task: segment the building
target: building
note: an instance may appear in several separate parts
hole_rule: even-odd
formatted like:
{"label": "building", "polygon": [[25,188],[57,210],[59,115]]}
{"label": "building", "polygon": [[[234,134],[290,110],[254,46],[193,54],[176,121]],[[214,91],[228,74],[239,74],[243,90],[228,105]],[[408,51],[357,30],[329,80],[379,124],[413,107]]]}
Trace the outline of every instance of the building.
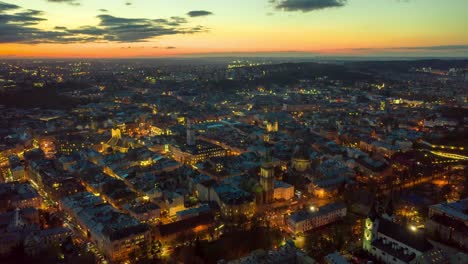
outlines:
{"label": "building", "polygon": [[180,163],[194,165],[200,162],[206,161],[208,159],[218,157],[224,157],[227,155],[227,151],[221,147],[211,143],[204,141],[198,140],[195,145],[179,144],[172,144],[169,148],[171,152],[174,159]]}
{"label": "building", "polygon": [[297,211],[289,216],[287,220],[287,224],[289,229],[292,233],[303,233],[318,227],[326,225],[334,222],[346,216],[347,211],[346,206],[342,203],[332,203],[319,208],[312,207],[306,210]]}
{"label": "building", "polygon": [[324,263],[329,264],[348,264],[351,263],[347,261],[340,253],[336,252],[334,252],[324,257]]}
{"label": "building", "polygon": [[194,146],[196,144],[195,133],[195,132],[190,121],[191,120],[187,120],[187,132],[186,130],[187,138],[187,145],[190,146]]}
{"label": "building", "polygon": [[260,170],[260,184],[263,190],[263,199],[264,203],[269,203],[273,202],[274,194],[274,178],[275,180],[274,171],[274,166],[272,162],[271,150],[267,148]]}
{"label": "building", "polygon": [[14,182],[10,183],[0,184],[0,212],[3,212],[13,210],[17,208],[22,209],[31,207],[36,208],[40,208],[42,204],[42,198],[32,186],[28,183],[20,183]]}
{"label": "building", "polygon": [[273,198],[276,200],[289,200],[293,198],[294,196],[294,186],[281,181],[276,181],[275,179],[274,184],[274,193]]}
{"label": "building", "polygon": [[214,215],[210,212],[206,213],[202,213],[196,216],[190,217],[179,221],[173,222],[166,224],[158,225],[156,229],[156,235],[158,240],[164,243],[173,243],[178,238],[187,239],[194,238],[193,234],[200,237],[203,233],[207,232],[209,228],[215,223],[214,219]]}
{"label": "building", "polygon": [[34,231],[26,237],[23,243],[25,248],[24,250],[26,254],[33,256],[40,254],[44,250],[55,245],[62,243],[69,237],[72,235],[72,231],[70,229],[62,227],[54,227],[56,228],[51,228],[43,230]]}
{"label": "building", "polygon": [[379,214],[375,205],[372,205],[364,226],[363,239],[363,249],[383,263],[395,264],[412,263],[417,258],[423,255],[433,249],[433,247],[425,238],[423,231],[408,227],[402,226],[392,221],[393,217],[389,215],[390,210],[384,209],[385,213],[383,215]]}
{"label": "building", "polygon": [[175,216],[177,212],[185,210],[184,200],[184,196],[181,195],[175,192],[164,192],[164,203],[163,207],[168,211],[168,215],[171,216]]}
{"label": "building", "polygon": [[176,214],[177,218],[178,221],[186,219],[197,216],[202,214],[211,212],[211,208],[206,204],[205,204],[198,207],[191,208],[177,212]]}
{"label": "building", "polygon": [[140,254],[143,247],[144,248],[152,242],[152,238],[149,226],[126,214],[121,213],[105,202],[99,197],[87,192],[80,192],[62,199],[59,204],[60,208],[70,215],[79,225],[83,231],[85,236],[89,237],[97,246],[100,251],[112,262],[123,262],[128,260],[131,256]]}
{"label": "building", "polygon": [[221,184],[214,187],[214,193],[213,198],[217,203],[221,210],[221,214],[224,218],[237,219],[249,218],[253,217],[256,209],[255,202],[255,196],[236,187],[226,184]]}
{"label": "building", "polygon": [[121,153],[125,153],[129,151],[129,149],[139,147],[139,144],[138,144],[132,140],[122,137],[122,133],[120,129],[116,128],[111,130],[111,139],[101,145],[101,149],[103,152],[116,151]]}
{"label": "building", "polygon": [[127,204],[122,207],[130,214],[130,215],[138,220],[143,223],[154,223],[158,222],[158,221],[160,217],[161,211],[159,206],[153,203],[149,202],[135,202],[133,203]]}
{"label": "building", "polygon": [[248,255],[244,257],[234,260],[228,261],[222,260],[218,261],[218,264],[281,264],[285,263],[292,264],[313,264],[318,263],[312,258],[294,246],[293,242],[288,241],[285,245],[282,246],[277,249],[267,250],[260,249],[253,251]]}
{"label": "building", "polygon": [[292,168],[296,170],[296,171],[303,172],[309,169],[311,164],[310,158],[307,150],[305,145],[303,144],[297,146],[292,156],[291,162],[292,166]]}
{"label": "building", "polygon": [[430,206],[428,218],[425,225],[428,234],[440,241],[454,245],[462,249],[468,249],[468,198],[454,202],[448,203],[442,203]]}

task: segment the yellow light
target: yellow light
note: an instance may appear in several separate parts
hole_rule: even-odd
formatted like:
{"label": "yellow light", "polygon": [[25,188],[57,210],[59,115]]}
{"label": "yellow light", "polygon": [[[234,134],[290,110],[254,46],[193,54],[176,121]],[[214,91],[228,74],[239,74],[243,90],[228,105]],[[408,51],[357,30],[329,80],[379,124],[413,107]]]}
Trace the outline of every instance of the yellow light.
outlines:
{"label": "yellow light", "polygon": [[411,224],[410,229],[411,231],[416,232],[417,230],[416,226],[412,225]]}
{"label": "yellow light", "polygon": [[147,196],[143,196],[143,200],[148,201],[150,198]]}

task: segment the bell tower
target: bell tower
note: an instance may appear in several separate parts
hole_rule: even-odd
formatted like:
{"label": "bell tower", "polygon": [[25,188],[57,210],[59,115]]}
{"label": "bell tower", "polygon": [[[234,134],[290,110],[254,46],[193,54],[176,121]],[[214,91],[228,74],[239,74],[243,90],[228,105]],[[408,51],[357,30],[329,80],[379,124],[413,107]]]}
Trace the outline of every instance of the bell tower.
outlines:
{"label": "bell tower", "polygon": [[363,237],[362,239],[363,243],[363,249],[367,251],[370,251],[372,246],[371,245],[372,241],[377,238],[376,237],[376,233],[378,225],[379,220],[378,219],[379,215],[376,209],[375,203],[374,202],[371,206],[370,210],[364,224]]}
{"label": "bell tower", "polygon": [[194,131],[190,120],[187,120],[187,132],[186,130],[187,136],[187,144],[188,146],[192,146],[195,145],[195,131]]}
{"label": "bell tower", "polygon": [[267,147],[266,152],[261,166],[260,173],[260,185],[262,186],[264,194],[264,202],[266,203],[270,203],[273,201],[274,187],[274,178],[275,180],[274,171],[274,166],[272,160],[271,154],[271,150]]}

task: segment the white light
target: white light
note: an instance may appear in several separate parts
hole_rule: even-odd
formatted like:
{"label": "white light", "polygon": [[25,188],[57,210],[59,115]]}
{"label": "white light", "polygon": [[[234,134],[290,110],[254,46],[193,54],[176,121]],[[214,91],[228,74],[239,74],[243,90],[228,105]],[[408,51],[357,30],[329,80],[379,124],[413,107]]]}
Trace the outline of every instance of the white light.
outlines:
{"label": "white light", "polygon": [[413,225],[410,226],[411,231],[416,232],[417,230],[417,228]]}

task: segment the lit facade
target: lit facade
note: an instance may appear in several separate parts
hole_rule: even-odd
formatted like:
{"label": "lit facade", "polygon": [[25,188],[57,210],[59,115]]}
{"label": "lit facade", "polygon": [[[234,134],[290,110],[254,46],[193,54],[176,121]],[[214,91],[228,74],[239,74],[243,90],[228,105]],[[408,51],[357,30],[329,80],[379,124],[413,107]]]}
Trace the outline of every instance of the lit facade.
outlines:
{"label": "lit facade", "polygon": [[292,233],[303,233],[318,227],[326,225],[334,222],[346,216],[347,210],[344,204],[340,203],[332,203],[324,206],[316,210],[312,211],[299,211],[294,213],[289,216],[287,220],[287,224],[289,229]]}

